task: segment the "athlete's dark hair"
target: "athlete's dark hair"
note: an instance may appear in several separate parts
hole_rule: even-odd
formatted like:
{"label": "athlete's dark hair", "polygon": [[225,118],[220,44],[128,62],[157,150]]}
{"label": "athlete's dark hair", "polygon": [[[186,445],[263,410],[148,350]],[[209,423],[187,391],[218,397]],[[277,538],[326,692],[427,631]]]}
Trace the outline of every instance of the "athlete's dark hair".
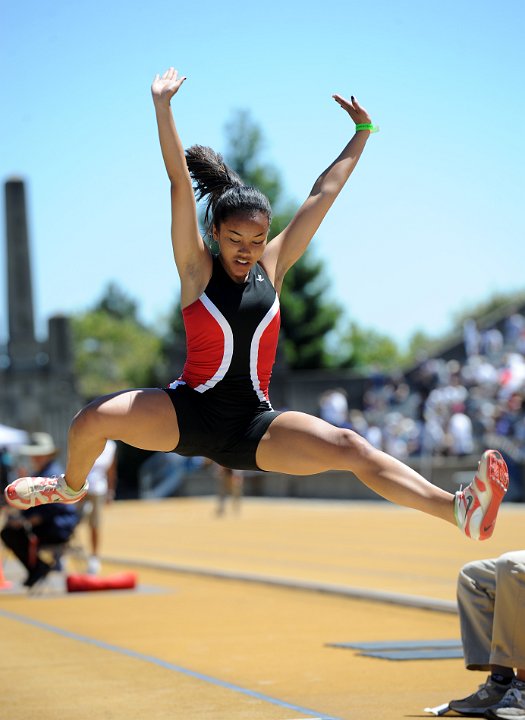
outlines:
{"label": "athlete's dark hair", "polygon": [[245,185],[239,175],[226,165],[222,156],[209,147],[195,145],[186,150],[186,160],[189,171],[194,183],[194,189],[197,201],[207,197],[204,221],[208,235],[214,224],[218,230],[223,221],[229,216],[241,213],[251,213],[259,211],[266,215],[270,224],[272,215],[271,207],[268,198],[256,188]]}

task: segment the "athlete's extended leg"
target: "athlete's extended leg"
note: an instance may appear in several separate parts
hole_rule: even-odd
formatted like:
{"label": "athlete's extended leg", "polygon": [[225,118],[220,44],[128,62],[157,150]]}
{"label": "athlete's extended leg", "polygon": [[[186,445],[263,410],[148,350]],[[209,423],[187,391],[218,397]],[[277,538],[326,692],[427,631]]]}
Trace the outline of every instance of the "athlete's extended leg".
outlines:
{"label": "athlete's extended leg", "polygon": [[397,504],[413,508],[458,525],[468,535],[476,539],[487,539],[492,532],[498,508],[508,485],[508,473],[499,453],[492,451],[484,454],[475,480],[466,490],[454,495],[430,483],[415,471],[400,461],[371,446],[366,440],[352,431],[335,427],[318,418],[297,412],[285,412],[274,420],[258,446],[256,460],[260,469],[293,474],[314,474],[329,470],[345,470],[353,472],[362,482],[383,497]]}
{"label": "athlete's extended leg", "polygon": [[80,411],[73,420],[69,431],[66,476],[68,485],[77,491],[83,484],[95,460],[103,450],[107,439],[119,440],[138,448],[157,451],[170,451],[178,445],[179,435],[177,419],[173,405],[168,395],[160,389],[143,389],[126,391],[96,399]]}
{"label": "athlete's extended leg", "polygon": [[103,450],[107,439],[119,440],[138,448],[159,451],[170,451],[178,444],[179,438],[178,424],[174,408],[167,394],[158,389],[124,391],[99,398],[82,409],[72,421],[69,432],[67,464],[65,478],[52,479],[44,478],[22,478],[15,481],[6,488],[5,494],[8,504],[21,509],[48,502],[76,502],[84,496],[86,478],[96,459]]}

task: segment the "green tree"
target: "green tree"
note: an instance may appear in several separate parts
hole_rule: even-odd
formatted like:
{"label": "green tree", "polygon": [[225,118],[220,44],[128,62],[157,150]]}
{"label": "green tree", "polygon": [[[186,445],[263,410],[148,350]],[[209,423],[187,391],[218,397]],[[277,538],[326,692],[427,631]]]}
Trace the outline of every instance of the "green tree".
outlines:
{"label": "green tree", "polygon": [[492,317],[501,313],[512,313],[514,307],[517,308],[525,305],[525,292],[522,290],[505,293],[499,292],[491,295],[483,301],[469,307],[465,307],[453,315],[453,325],[456,330],[461,330],[465,320],[470,319],[481,321],[482,325]]}
{"label": "green tree", "polygon": [[419,362],[422,358],[430,356],[437,350],[443,341],[430,336],[422,330],[418,330],[410,337],[407,350],[404,356],[404,361],[406,365],[410,365],[414,363]]}
{"label": "green tree", "polygon": [[409,342],[409,346],[404,359],[405,365],[410,365],[421,360],[425,356],[439,355],[443,348],[457,342],[462,342],[464,321],[468,319],[474,319],[480,328],[486,328],[491,327],[502,319],[525,306],[525,292],[521,291],[501,292],[490,295],[484,300],[471,306],[465,306],[453,314],[451,329],[437,337],[432,337],[421,331],[415,332]]}
{"label": "green tree", "polygon": [[137,303],[128,297],[113,283],[92,309],[72,317],[72,326],[75,355],[75,369],[79,382],[80,393],[85,399],[132,387],[145,387],[158,384],[158,380],[161,361],[161,339],[153,332],[139,322],[136,315]]}
{"label": "green tree", "polygon": [[339,367],[345,367],[365,371],[378,368],[382,370],[394,370],[402,364],[403,358],[395,341],[388,336],[373,329],[363,328],[355,322],[351,322],[348,330],[342,335],[340,347],[340,356]]}
{"label": "green tree", "polygon": [[106,288],[104,293],[101,298],[96,304],[92,310],[105,312],[113,317],[123,320],[132,320],[138,322],[138,305],[136,301],[128,295],[114,282],[110,282]]}
{"label": "green tree", "polygon": [[335,329],[341,314],[339,306],[326,300],[327,283],[324,276],[323,263],[319,260],[315,260],[312,251],[308,251],[288,272],[281,292],[280,301],[282,307],[281,326],[281,343],[285,358],[289,366],[294,369],[316,369],[333,365],[333,358],[327,343],[328,337]]}

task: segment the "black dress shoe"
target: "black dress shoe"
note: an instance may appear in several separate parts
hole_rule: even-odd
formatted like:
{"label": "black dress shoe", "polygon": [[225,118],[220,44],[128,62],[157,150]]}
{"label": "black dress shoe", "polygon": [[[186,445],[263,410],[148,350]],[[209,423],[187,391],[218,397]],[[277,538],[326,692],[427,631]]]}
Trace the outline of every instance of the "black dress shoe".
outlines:
{"label": "black dress shoe", "polygon": [[26,579],[23,584],[24,586],[29,588],[33,587],[36,583],[44,579],[50,571],[51,567],[44,562],[40,562],[37,567],[30,571]]}

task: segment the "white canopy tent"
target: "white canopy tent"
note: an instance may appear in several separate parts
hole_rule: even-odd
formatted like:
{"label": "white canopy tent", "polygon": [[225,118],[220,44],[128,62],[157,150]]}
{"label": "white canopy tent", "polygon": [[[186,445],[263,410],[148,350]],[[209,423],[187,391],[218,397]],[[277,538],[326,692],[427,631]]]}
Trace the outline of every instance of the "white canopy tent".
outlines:
{"label": "white canopy tent", "polygon": [[4,447],[16,449],[16,446],[22,445],[27,443],[29,439],[28,437],[28,433],[22,430],[10,427],[0,424],[0,447]]}

